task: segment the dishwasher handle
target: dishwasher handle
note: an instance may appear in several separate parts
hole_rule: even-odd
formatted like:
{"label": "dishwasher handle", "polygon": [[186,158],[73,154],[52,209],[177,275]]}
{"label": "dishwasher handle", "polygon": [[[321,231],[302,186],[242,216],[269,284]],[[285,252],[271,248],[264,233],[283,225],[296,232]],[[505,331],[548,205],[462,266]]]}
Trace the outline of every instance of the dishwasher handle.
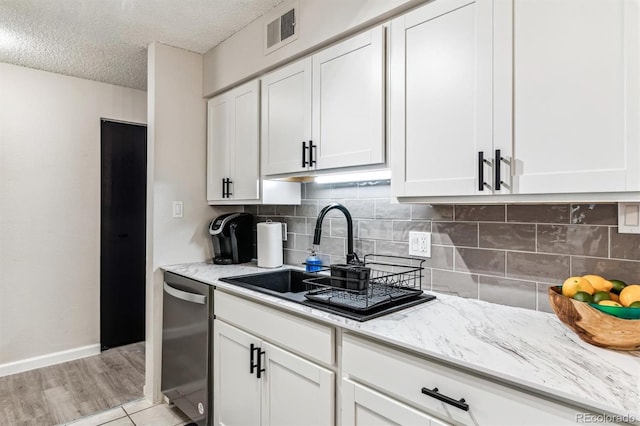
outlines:
{"label": "dishwasher handle", "polygon": [[164,291],[168,294],[174,297],[188,302],[195,303],[203,305],[207,303],[207,296],[188,292],[177,289],[164,282]]}

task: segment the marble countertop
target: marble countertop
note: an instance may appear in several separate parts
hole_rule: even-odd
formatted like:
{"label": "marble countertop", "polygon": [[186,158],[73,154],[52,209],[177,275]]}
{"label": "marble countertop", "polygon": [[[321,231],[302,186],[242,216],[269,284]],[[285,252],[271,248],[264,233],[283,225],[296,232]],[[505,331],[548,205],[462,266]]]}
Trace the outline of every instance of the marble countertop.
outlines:
{"label": "marble countertop", "polygon": [[221,266],[203,262],[166,266],[161,269],[213,285],[217,288],[271,305],[327,323],[452,364],[460,366],[534,392],[589,408],[595,412],[635,417],[635,421],[640,421],[640,351],[627,352],[602,349],[583,342],[552,314],[434,293],[438,299],[365,322],[359,322],[219,281],[223,277],[267,271],[252,264]]}

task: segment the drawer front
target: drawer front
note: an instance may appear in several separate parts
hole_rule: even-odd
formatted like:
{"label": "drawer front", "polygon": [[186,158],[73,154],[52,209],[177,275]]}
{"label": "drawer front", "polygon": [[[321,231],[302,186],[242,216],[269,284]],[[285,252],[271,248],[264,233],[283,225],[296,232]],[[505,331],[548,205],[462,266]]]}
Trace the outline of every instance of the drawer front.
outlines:
{"label": "drawer front", "polygon": [[335,332],[333,328],[286,313],[270,307],[225,293],[217,290],[215,300],[214,312],[216,317],[254,334],[282,347],[298,353],[306,357],[328,365],[333,365],[335,361]]}
{"label": "drawer front", "polygon": [[416,409],[349,380],[342,380],[342,426],[363,426],[378,425],[383,426],[402,425],[445,426],[445,424]]}
{"label": "drawer front", "polygon": [[[567,406],[460,371],[441,364],[417,357],[350,335],[345,334],[343,341],[343,372],[350,378],[364,383],[421,409],[446,421],[459,424],[498,425],[538,425],[542,424],[565,425],[575,425],[577,413],[585,413],[584,409]],[[469,406],[466,411],[453,405],[463,399],[461,406]],[[451,399],[447,403],[437,398],[443,396]],[[432,391],[433,397],[422,392],[424,387],[426,392]],[[434,388],[438,388],[437,395],[433,392]]]}

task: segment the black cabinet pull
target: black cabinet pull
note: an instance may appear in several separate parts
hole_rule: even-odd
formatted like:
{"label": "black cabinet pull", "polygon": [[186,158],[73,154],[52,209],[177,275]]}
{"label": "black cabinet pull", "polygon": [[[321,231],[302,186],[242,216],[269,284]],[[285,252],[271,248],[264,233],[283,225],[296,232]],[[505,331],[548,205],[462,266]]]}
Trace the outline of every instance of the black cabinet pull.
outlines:
{"label": "black cabinet pull", "polygon": [[484,189],[484,155],[483,151],[479,151],[478,154],[478,191],[483,191]]}
{"label": "black cabinet pull", "polygon": [[424,394],[439,400],[462,410],[467,411],[469,410],[469,406],[466,402],[464,398],[459,399],[461,400],[456,400],[440,393],[439,392],[437,387],[432,389],[433,390],[423,387],[421,391],[423,395]]}
{"label": "black cabinet pull", "polygon": [[225,198],[226,194],[226,180],[224,177],[222,180],[222,198]]}
{"label": "black cabinet pull", "polygon": [[231,194],[232,195],[234,194],[230,192],[230,187],[233,183],[230,178],[227,178],[227,195],[226,193],[227,198],[230,198]]}
{"label": "black cabinet pull", "polygon": [[262,351],[260,347],[257,347],[256,349],[258,353],[257,366],[257,378],[260,379],[261,377],[261,373],[265,372],[266,370],[262,365],[262,357],[265,353],[265,351]]}
{"label": "black cabinet pull", "polygon": [[303,168],[307,166],[309,163],[310,162],[306,161],[306,154],[307,148],[306,143],[304,140],[302,143],[302,166]]}
{"label": "black cabinet pull", "polygon": [[251,344],[250,345],[250,374],[254,375],[254,371],[259,365],[259,360],[258,363],[255,363],[254,353],[257,349],[259,352],[260,348],[256,347],[253,343]]}
{"label": "black cabinet pull", "polygon": [[501,151],[502,150],[499,149],[495,150],[494,165],[494,186],[495,190],[500,190],[502,181],[501,180],[501,163],[502,159],[501,155]]}
{"label": "black cabinet pull", "polygon": [[317,147],[317,145],[314,145],[312,141],[309,141],[309,166],[311,166],[315,165],[316,161],[314,158],[314,152]]}

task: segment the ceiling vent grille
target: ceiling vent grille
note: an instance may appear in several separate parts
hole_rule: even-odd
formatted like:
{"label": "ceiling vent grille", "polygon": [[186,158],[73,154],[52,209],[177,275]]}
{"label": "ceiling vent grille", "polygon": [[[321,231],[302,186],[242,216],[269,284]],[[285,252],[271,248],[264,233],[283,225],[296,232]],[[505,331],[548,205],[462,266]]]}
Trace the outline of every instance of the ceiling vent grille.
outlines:
{"label": "ceiling vent grille", "polygon": [[298,35],[298,27],[296,22],[297,14],[297,7],[293,7],[283,13],[281,12],[277,14],[277,17],[266,20],[265,29],[265,56],[272,52],[297,39]]}

